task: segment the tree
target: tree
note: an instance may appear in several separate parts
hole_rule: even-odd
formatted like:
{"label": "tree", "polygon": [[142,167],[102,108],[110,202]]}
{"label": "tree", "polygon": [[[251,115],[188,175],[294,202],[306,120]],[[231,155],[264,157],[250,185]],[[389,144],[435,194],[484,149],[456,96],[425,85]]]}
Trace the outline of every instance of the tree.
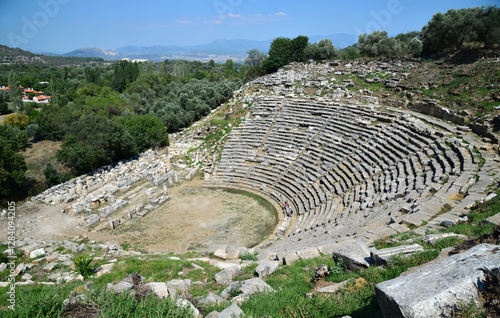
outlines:
{"label": "tree", "polygon": [[496,44],[500,44],[500,10],[495,6],[468,8],[456,10],[451,9],[444,13],[436,13],[428,23],[422,29],[423,52],[428,53],[435,53],[453,49],[457,50],[462,48],[466,42],[476,43],[490,47]]}
{"label": "tree", "polygon": [[408,44],[408,52],[416,56],[420,55],[421,54],[423,45],[421,41],[416,37],[415,37],[411,39]]}
{"label": "tree", "polygon": [[270,73],[275,72],[281,67],[291,62],[291,58],[292,42],[289,38],[279,37],[275,38],[271,44],[268,56],[263,63],[263,67],[266,73]]}
{"label": "tree", "polygon": [[305,61],[306,60],[306,56],[304,52],[308,44],[308,37],[306,36],[299,35],[291,41],[291,57],[292,61],[301,62]]}
{"label": "tree", "polygon": [[489,6],[485,7],[483,6],[474,8],[475,12],[475,18],[473,21],[473,29],[477,37],[476,38],[477,41],[484,44],[486,48],[491,48],[495,45],[500,45],[500,9],[495,6]]}
{"label": "tree", "polygon": [[10,112],[8,105],[3,98],[4,97],[0,95],[0,115],[6,114]]}
{"label": "tree", "polygon": [[166,131],[165,126],[159,118],[148,114],[146,115],[133,115],[119,118],[118,123],[125,128],[134,139],[136,146],[136,152],[142,152],[152,147],[163,147],[168,145],[168,135]]}
{"label": "tree", "polygon": [[120,62],[113,65],[114,75],[112,84],[113,88],[120,93],[124,91],[128,84],[132,83],[139,77],[140,73],[139,68],[139,64],[135,62],[129,62],[125,60],[120,61]]}
{"label": "tree", "polygon": [[235,73],[234,68],[234,63],[232,59],[227,59],[225,64],[224,67],[224,75],[226,78],[230,78],[234,77]]}
{"label": "tree", "polygon": [[18,112],[22,104],[20,82],[19,75],[13,71],[10,71],[8,77],[9,92],[10,100],[14,106],[15,112]]}
{"label": "tree", "polygon": [[347,60],[353,60],[361,57],[359,50],[355,47],[354,46],[350,46],[348,47],[343,49],[342,52],[342,59]]}
{"label": "tree", "polygon": [[3,137],[0,137],[0,198],[7,199],[5,198],[10,198],[18,193],[21,188],[25,185],[26,181],[25,173],[27,170],[26,164],[22,155],[16,153],[15,149],[12,148],[10,142]]}
{"label": "tree", "polygon": [[99,66],[91,67],[87,66],[86,68],[85,66],[85,76],[88,83],[92,83],[96,85],[100,85],[101,79],[101,70]]}
{"label": "tree", "polygon": [[121,125],[103,117],[93,115],[89,115],[82,118],[72,124],[56,156],[58,161],[62,162],[79,174],[86,173],[103,166],[131,156],[135,154],[135,145],[133,137]]}
{"label": "tree", "polygon": [[338,58],[340,57],[340,53],[335,47],[330,39],[322,39],[316,43],[312,43],[307,46],[304,52],[308,58],[316,60],[325,60]]}
{"label": "tree", "polygon": [[27,146],[28,142],[28,138],[26,136],[25,132],[22,131],[17,128],[12,127],[7,125],[0,125],[0,138],[4,138],[12,149],[15,151],[23,149]]}
{"label": "tree", "polygon": [[359,35],[358,46],[361,54],[367,56],[373,57],[386,56],[396,56],[404,53],[403,47],[400,42],[393,37],[388,37],[387,31],[375,31],[370,34],[363,34]]}
{"label": "tree", "polygon": [[246,59],[245,58],[245,63],[253,68],[256,67],[261,67],[264,59],[265,59],[265,54],[261,52],[257,49],[252,49],[247,52],[248,55]]}

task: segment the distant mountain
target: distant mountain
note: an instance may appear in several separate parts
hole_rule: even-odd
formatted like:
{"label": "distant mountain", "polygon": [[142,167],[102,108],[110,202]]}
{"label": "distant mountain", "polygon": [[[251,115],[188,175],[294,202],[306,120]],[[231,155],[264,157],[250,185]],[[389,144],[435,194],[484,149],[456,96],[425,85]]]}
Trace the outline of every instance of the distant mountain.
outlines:
{"label": "distant mountain", "polygon": [[70,57],[68,56],[77,57],[97,57],[109,60],[114,59],[118,59],[119,52],[111,51],[105,49],[93,47],[88,47],[86,48],[81,48],[61,55],[64,56]]}
{"label": "distant mountain", "polygon": [[[133,46],[129,45],[112,50],[94,47],[81,48],[61,55],[64,56],[91,57],[98,57],[107,60],[116,60],[125,58],[136,59],[146,59],[152,61],[162,61],[166,59],[181,59],[206,61],[213,59],[217,62],[224,62],[230,58],[237,62],[243,62],[247,55],[248,51],[255,48],[267,53],[269,49],[272,39],[268,40],[258,41],[242,39],[227,40],[223,39],[219,39],[205,44],[186,46],[166,45],[168,46]],[[309,36],[309,42],[315,42],[325,38],[329,38],[337,48],[343,48],[353,44],[356,42],[354,35],[344,34],[331,34],[333,35],[315,36]]]}
{"label": "distant mountain", "polygon": [[37,54],[17,48],[12,48],[4,45],[0,45],[0,64],[40,64],[54,66],[79,66],[104,62],[105,61],[99,58],[85,57],[82,58],[78,57],[63,57],[56,54]]}

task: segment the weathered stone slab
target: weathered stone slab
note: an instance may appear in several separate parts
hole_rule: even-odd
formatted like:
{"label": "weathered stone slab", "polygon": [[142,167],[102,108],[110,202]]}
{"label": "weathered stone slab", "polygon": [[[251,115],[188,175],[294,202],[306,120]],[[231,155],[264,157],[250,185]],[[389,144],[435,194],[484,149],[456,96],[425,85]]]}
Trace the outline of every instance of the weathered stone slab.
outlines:
{"label": "weathered stone slab", "polygon": [[336,262],[341,261],[344,269],[349,271],[360,270],[364,269],[370,266],[371,259],[370,258],[370,252],[368,248],[361,239],[358,239],[344,242],[344,243],[334,250],[332,254],[333,258]]}
{"label": "weathered stone slab", "polygon": [[484,275],[480,268],[486,268],[490,270],[500,267],[500,251],[498,246],[487,244],[480,244],[465,252],[451,256],[438,262],[423,266],[407,276],[402,276],[376,285],[375,289],[378,302],[384,317],[411,317],[415,318],[434,317],[448,317],[453,309],[463,304],[468,304],[471,300],[479,302],[478,284],[484,279]]}
{"label": "weathered stone slab", "polygon": [[255,270],[259,277],[261,278],[268,275],[273,273],[274,272],[275,272],[279,265],[279,262],[275,261],[266,261],[260,264],[259,264]]}
{"label": "weathered stone slab", "polygon": [[185,280],[179,279],[175,279],[167,282],[167,286],[169,289],[173,289],[177,290],[177,292],[183,296],[188,295],[189,295],[191,286],[192,286],[192,281],[188,279],[183,279]]}
{"label": "weathered stone slab", "polygon": [[231,290],[233,289],[238,289],[243,292],[242,295],[244,296],[251,295],[257,292],[274,292],[275,290],[270,286],[266,282],[259,278],[253,278],[244,281],[238,282],[234,282],[230,283],[228,287],[221,293],[221,297],[228,298]]}
{"label": "weathered stone slab", "polygon": [[294,252],[292,252],[285,254],[282,258],[283,264],[285,265],[289,265],[299,260],[299,256]]}
{"label": "weathered stone slab", "polygon": [[226,254],[227,259],[236,259],[238,258],[240,254],[241,248],[239,247],[229,246],[231,247],[228,247]]}
{"label": "weathered stone slab", "polygon": [[226,249],[217,249],[214,253],[214,257],[215,257],[225,260],[227,259],[227,254],[225,250]]}
{"label": "weathered stone slab", "polygon": [[133,286],[134,285],[128,282],[121,281],[116,284],[110,283],[109,283],[107,287],[108,290],[112,290],[116,293],[122,294],[120,293],[122,293],[130,290]]}
{"label": "weathered stone slab", "polygon": [[355,278],[351,278],[349,279],[326,287],[320,288],[316,291],[319,293],[335,293],[339,291],[340,289],[341,288],[345,286],[349,283],[355,281]]}
{"label": "weathered stone slab", "polygon": [[237,318],[244,314],[244,313],[239,307],[237,304],[233,304],[221,312],[219,313],[218,318]]}
{"label": "weathered stone slab", "polygon": [[309,249],[305,249],[298,251],[297,250],[297,255],[302,259],[308,259],[313,258],[321,256],[316,248],[307,248]]}
{"label": "weathered stone slab", "polygon": [[228,301],[212,292],[209,292],[209,293],[205,299],[204,302],[206,304],[215,304],[219,305]]}
{"label": "weathered stone slab", "polygon": [[215,279],[218,284],[226,285],[230,283],[232,279],[241,274],[240,267],[238,266],[231,266],[215,274]]}
{"label": "weathered stone slab", "polygon": [[500,226],[500,213],[498,213],[494,215],[489,217],[482,221],[484,222],[488,222],[493,224],[497,226]]}
{"label": "weathered stone slab", "polygon": [[429,244],[433,244],[438,241],[445,238],[452,237],[457,237],[463,239],[467,238],[467,236],[459,234],[453,233],[442,233],[438,234],[431,234],[424,236],[423,241],[425,243]]}
{"label": "weathered stone slab", "polygon": [[99,222],[100,220],[99,216],[96,214],[94,214],[90,216],[87,221],[89,227]]}
{"label": "weathered stone slab", "polygon": [[390,248],[387,248],[374,251],[371,252],[371,257],[374,263],[378,265],[383,265],[389,263],[392,256],[399,255],[410,255],[424,250],[421,245],[415,243],[411,245],[403,245]]}

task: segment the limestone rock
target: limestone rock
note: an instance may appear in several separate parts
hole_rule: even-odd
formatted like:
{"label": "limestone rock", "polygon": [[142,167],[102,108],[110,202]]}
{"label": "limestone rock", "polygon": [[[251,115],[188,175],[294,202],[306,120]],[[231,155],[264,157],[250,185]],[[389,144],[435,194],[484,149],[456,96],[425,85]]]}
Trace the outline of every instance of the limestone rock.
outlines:
{"label": "limestone rock", "polygon": [[167,298],[169,295],[167,284],[163,282],[150,282],[152,283],[147,283],[146,286],[148,286],[155,295],[161,298]]}
{"label": "limestone rock", "polygon": [[452,233],[441,233],[439,234],[431,234],[424,236],[423,241],[425,243],[429,244],[433,244],[438,241],[445,238],[452,237],[457,237],[463,239],[468,238],[464,235]]}
{"label": "limestone rock", "polygon": [[112,290],[116,293],[120,294],[124,292],[129,291],[133,286],[134,285],[128,282],[121,281],[115,284],[111,283],[108,284],[107,288],[108,290]]}
{"label": "limestone rock", "polygon": [[206,314],[205,318],[218,318],[219,316],[219,312],[215,311],[210,312],[207,316]]}
{"label": "limestone rock", "polygon": [[326,287],[320,288],[316,291],[319,293],[335,293],[339,291],[340,289],[340,288],[344,287],[348,284],[356,280],[354,279],[356,278],[351,278],[349,279]]}
{"label": "limestone rock", "polygon": [[175,280],[168,281],[167,284],[168,289],[175,289],[179,294],[183,296],[191,294],[190,293],[190,289],[192,285],[193,284],[191,280],[187,279],[183,280],[179,279],[173,279]]}
{"label": "limestone rock", "polygon": [[369,267],[370,263],[370,252],[366,246],[361,239],[343,242],[339,247],[334,250],[332,254],[333,258],[336,262],[341,261],[344,269],[350,271],[361,270]]}
{"label": "limestone rock", "polygon": [[313,258],[321,256],[316,248],[307,248],[309,249],[304,249],[297,252],[297,255],[302,259],[308,259]]}
{"label": "limestone rock", "polygon": [[259,277],[261,278],[268,275],[273,273],[274,272],[275,272],[279,265],[279,262],[275,261],[266,261],[262,263],[261,263],[257,266],[255,270]]}
{"label": "limestone rock", "polygon": [[215,274],[215,279],[218,284],[226,285],[230,283],[232,279],[241,274],[240,267],[238,266],[231,266]]}
{"label": "limestone rock", "polygon": [[218,305],[223,303],[227,301],[226,300],[212,292],[209,292],[209,293],[204,300],[204,303],[207,304],[216,304]]}
{"label": "limestone rock", "polygon": [[193,313],[195,317],[201,317],[199,311],[192,303],[185,299],[177,299],[176,303],[178,307],[185,307],[189,309]]}
{"label": "limestone rock", "polygon": [[449,316],[451,310],[462,304],[466,304],[473,300],[478,302],[478,288],[477,284],[484,280],[484,274],[479,268],[486,268],[490,270],[500,267],[500,251],[498,246],[487,244],[482,244],[474,247],[465,252],[451,256],[442,260],[422,267],[406,276],[402,276],[376,285],[375,289],[378,302],[384,317],[438,317]]}
{"label": "limestone rock", "polygon": [[234,282],[230,283],[228,287],[221,293],[221,297],[228,298],[230,293],[231,289],[235,288],[240,290],[244,296],[253,294],[257,292],[263,292],[267,291],[270,292],[274,292],[274,289],[266,283],[266,282],[259,278],[253,278],[244,281],[238,282]]}
{"label": "limestone rock", "polygon": [[39,248],[41,249],[38,249],[31,251],[29,257],[32,258],[36,258],[40,256],[45,255],[45,250],[43,248]]}
{"label": "limestone rock", "polygon": [[237,304],[233,304],[221,312],[219,313],[218,318],[237,318],[244,314]]}

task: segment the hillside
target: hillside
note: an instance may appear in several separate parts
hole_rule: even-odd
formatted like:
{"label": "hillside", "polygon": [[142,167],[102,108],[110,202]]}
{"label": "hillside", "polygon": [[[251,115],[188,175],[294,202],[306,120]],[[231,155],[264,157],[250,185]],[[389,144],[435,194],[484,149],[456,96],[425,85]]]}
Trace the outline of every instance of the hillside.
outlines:
{"label": "hillside", "polygon": [[103,62],[103,59],[99,58],[87,57],[66,57],[42,55],[38,55],[31,52],[27,51],[17,48],[11,48],[5,45],[0,45],[0,63],[17,64],[38,64],[52,66],[82,66]]}
{"label": "hillside", "polygon": [[[230,101],[213,110],[211,114],[178,133],[170,135],[170,147],[150,151],[71,180],[39,194],[18,209],[19,245],[24,253],[18,273],[21,284],[56,285],[51,287],[23,287],[20,294],[29,313],[30,291],[45,299],[54,298],[54,308],[60,316],[64,311],[103,312],[116,316],[129,291],[140,300],[142,295],[154,294],[198,310],[200,315],[239,310],[253,317],[391,316],[383,305],[394,297],[384,288],[409,268],[435,260],[433,271],[454,266],[461,253],[478,243],[484,243],[468,251],[470,260],[482,255],[486,272],[496,273],[499,262],[498,253],[488,253],[498,245],[499,164],[498,139],[499,51],[479,51],[447,56],[436,60],[386,59],[293,63],[244,85]],[[255,216],[251,227],[242,229],[239,216],[211,223],[188,214],[193,202],[206,212],[215,201],[195,199],[182,211],[183,194],[222,188],[245,191],[247,196],[268,202],[276,216],[269,233],[256,245],[241,246],[234,240],[262,230],[264,223]],[[457,285],[442,294],[468,290],[456,300],[434,295],[435,289],[416,294],[438,300],[447,316],[460,315],[480,301],[476,287]],[[167,245],[156,251],[157,243],[194,225],[190,234],[202,234],[211,228],[222,234],[206,245],[192,243],[187,253],[174,255]],[[94,256],[95,276],[86,287],[69,260],[86,249]],[[146,307],[185,317],[174,304],[149,298],[143,302],[128,303],[129,312],[139,317]],[[170,227],[166,233],[153,232],[153,223],[166,224],[176,216],[186,216],[186,224]],[[474,268],[472,281],[486,280],[481,271]],[[413,278],[426,268],[409,270],[403,277]],[[120,296],[104,295],[104,288],[120,293],[128,291]],[[227,205],[228,213],[243,208]],[[217,192],[222,203],[231,199]],[[7,231],[2,230],[0,239],[7,240]],[[185,235],[175,239],[187,245]],[[418,286],[436,286],[421,280]],[[482,299],[489,307],[495,300]],[[176,211],[165,212],[171,204]],[[59,306],[67,298],[70,305]],[[493,305],[488,313],[499,309]],[[127,276],[136,272],[143,276]]]}

